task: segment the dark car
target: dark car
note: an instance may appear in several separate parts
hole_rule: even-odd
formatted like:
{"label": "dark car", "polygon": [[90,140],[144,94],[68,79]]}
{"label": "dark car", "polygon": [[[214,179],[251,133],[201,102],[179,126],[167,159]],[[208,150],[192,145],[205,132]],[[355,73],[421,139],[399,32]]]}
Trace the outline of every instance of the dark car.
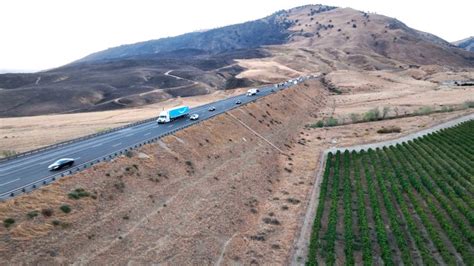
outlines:
{"label": "dark car", "polygon": [[238,100],[234,103],[237,104],[241,104],[242,103],[241,100]]}
{"label": "dark car", "polygon": [[214,111],[217,109],[213,106],[209,107],[208,111]]}
{"label": "dark car", "polygon": [[66,167],[71,167],[74,163],[74,159],[72,158],[62,158],[49,165],[48,168],[51,171],[59,170]]}

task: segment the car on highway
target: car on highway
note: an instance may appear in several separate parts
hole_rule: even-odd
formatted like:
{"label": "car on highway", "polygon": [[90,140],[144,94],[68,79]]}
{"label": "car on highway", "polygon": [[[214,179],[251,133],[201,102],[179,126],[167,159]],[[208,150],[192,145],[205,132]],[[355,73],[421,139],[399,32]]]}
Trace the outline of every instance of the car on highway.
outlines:
{"label": "car on highway", "polygon": [[190,116],[190,120],[198,120],[199,119],[199,115],[197,114],[193,114]]}
{"label": "car on highway", "polygon": [[70,167],[73,165],[75,160],[72,158],[62,158],[55,161],[55,162],[48,166],[48,169],[51,171],[59,170],[66,167]]}
{"label": "car on highway", "polygon": [[217,109],[213,106],[212,106],[208,108],[208,111],[214,111]]}
{"label": "car on highway", "polygon": [[241,100],[238,100],[234,103],[237,104],[241,104],[242,103]]}

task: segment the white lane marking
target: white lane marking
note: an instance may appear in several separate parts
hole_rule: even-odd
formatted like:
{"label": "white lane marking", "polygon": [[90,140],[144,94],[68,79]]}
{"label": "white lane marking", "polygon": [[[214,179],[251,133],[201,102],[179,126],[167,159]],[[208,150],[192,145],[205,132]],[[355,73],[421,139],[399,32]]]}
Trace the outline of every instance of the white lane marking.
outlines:
{"label": "white lane marking", "polygon": [[98,143],[100,144],[97,144],[91,147],[93,148],[98,147],[104,144],[102,143]]}
{"label": "white lane marking", "polygon": [[174,126],[173,124],[172,124],[167,127],[170,128]]}
{"label": "white lane marking", "polygon": [[149,133],[144,134],[144,136],[147,136],[151,134],[151,132],[147,132]]}
{"label": "white lane marking", "polygon": [[0,187],[6,185],[17,181],[21,179],[20,178],[16,178],[16,179],[6,182],[2,184],[0,184]]}
{"label": "white lane marking", "polygon": [[112,147],[115,147],[121,145],[123,143],[119,143],[112,145]]}
{"label": "white lane marking", "polygon": [[129,137],[134,135],[134,133],[130,134],[129,134],[124,137]]}
{"label": "white lane marking", "polygon": [[77,160],[81,159],[81,157],[77,157],[77,158],[74,159]]}

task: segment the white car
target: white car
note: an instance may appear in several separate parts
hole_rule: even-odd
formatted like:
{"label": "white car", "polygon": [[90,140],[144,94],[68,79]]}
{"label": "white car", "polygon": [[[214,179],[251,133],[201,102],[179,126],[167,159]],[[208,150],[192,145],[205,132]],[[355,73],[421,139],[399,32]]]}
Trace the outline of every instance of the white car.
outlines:
{"label": "white car", "polygon": [[48,168],[50,171],[59,170],[65,167],[71,167],[74,163],[74,159],[72,158],[62,158],[49,165]]}
{"label": "white car", "polygon": [[199,119],[199,115],[197,114],[193,114],[190,116],[190,120],[198,120]]}

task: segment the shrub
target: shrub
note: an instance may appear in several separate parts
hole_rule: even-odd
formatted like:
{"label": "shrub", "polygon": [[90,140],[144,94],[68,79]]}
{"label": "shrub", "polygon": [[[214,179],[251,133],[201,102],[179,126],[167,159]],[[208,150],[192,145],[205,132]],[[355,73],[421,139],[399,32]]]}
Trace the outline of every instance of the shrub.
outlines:
{"label": "shrub", "polygon": [[311,128],[322,128],[324,125],[324,121],[320,120],[315,123],[308,126]]}
{"label": "shrub", "polygon": [[467,108],[474,108],[474,101],[465,101],[465,103],[464,103]]}
{"label": "shrub", "polygon": [[354,123],[358,122],[360,119],[360,115],[356,113],[351,113],[350,116],[351,121]]}
{"label": "shrub", "polygon": [[7,228],[14,224],[15,222],[16,221],[12,218],[8,218],[3,221],[5,227]]}
{"label": "shrub", "polygon": [[263,217],[263,222],[267,224],[278,225],[282,224],[276,219],[274,218],[265,217],[264,219]]}
{"label": "shrub", "polygon": [[67,194],[70,199],[75,199],[77,200],[84,197],[89,197],[90,195],[90,193],[81,188],[78,188],[73,191]]}
{"label": "shrub", "polygon": [[129,150],[128,149],[125,153],[125,156],[129,158],[132,158],[133,156],[133,152]]}
{"label": "shrub", "polygon": [[381,134],[394,133],[399,133],[401,132],[401,128],[397,126],[390,126],[388,127],[382,127],[381,129],[377,130],[377,133]]}
{"label": "shrub", "polygon": [[331,117],[327,119],[326,122],[326,126],[330,127],[335,126],[339,125],[338,124],[338,120],[332,117]]}
{"label": "shrub", "polygon": [[61,221],[57,220],[53,220],[52,223],[54,226],[57,226],[61,224]]}
{"label": "shrub", "polygon": [[400,112],[399,108],[397,107],[395,107],[394,110],[396,117],[398,117]]}
{"label": "shrub", "polygon": [[423,115],[425,115],[433,113],[433,109],[432,108],[428,106],[423,106],[425,107],[420,107],[416,112],[416,114]]}
{"label": "shrub", "polygon": [[374,121],[378,120],[380,116],[380,112],[378,108],[374,108],[368,111],[364,114],[364,121]]}
{"label": "shrub", "polygon": [[27,213],[27,217],[30,219],[32,219],[37,216],[38,216],[39,212],[35,210],[36,211],[31,211]]}
{"label": "shrub", "polygon": [[122,181],[118,182],[117,181],[114,185],[115,188],[121,192],[124,192],[125,186],[126,186],[124,182]]}
{"label": "shrub", "polygon": [[63,205],[61,206],[60,207],[61,211],[63,211],[65,213],[70,213],[71,211],[71,209],[69,205]]}
{"label": "shrub", "polygon": [[45,208],[47,209],[42,209],[41,211],[42,215],[46,217],[50,217],[52,216],[54,212],[53,209],[49,208]]}
{"label": "shrub", "polygon": [[112,128],[109,127],[107,128],[101,128],[96,130],[97,133],[100,133],[108,131]]}
{"label": "shrub", "polygon": [[13,150],[2,150],[0,153],[1,156],[4,157],[9,157],[13,156],[17,154],[17,152]]}
{"label": "shrub", "polygon": [[384,107],[383,108],[382,115],[382,119],[385,119],[390,110],[390,107],[386,106]]}

